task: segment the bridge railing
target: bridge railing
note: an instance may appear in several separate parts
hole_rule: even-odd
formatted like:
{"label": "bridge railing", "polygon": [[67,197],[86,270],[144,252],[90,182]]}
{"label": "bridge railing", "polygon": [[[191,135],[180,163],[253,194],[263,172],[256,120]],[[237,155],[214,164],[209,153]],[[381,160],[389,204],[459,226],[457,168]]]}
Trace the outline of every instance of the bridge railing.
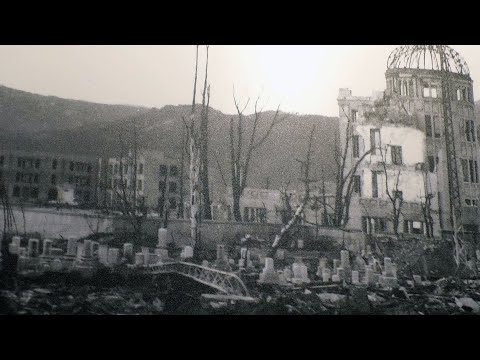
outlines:
{"label": "bridge railing", "polygon": [[150,265],[144,269],[150,274],[171,273],[177,273],[195,280],[201,283],[214,288],[223,293],[248,297],[250,296],[248,289],[240,278],[236,274],[191,263],[181,262],[169,262],[171,263],[166,263]]}

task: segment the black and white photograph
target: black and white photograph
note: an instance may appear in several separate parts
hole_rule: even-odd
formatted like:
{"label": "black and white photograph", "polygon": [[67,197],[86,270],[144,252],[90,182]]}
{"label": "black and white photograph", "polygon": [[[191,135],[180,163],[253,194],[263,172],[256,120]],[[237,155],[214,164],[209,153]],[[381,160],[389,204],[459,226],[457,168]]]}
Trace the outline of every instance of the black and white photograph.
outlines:
{"label": "black and white photograph", "polygon": [[480,100],[480,45],[0,45],[0,315],[289,315],[402,315],[416,316],[480,315]]}

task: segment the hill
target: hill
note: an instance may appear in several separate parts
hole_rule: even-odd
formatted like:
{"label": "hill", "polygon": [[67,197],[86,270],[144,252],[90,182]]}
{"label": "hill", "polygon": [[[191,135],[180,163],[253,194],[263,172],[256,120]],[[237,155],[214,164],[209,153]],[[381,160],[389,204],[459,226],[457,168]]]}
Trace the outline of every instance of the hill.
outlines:
{"label": "hill", "polygon": [[[100,156],[119,156],[120,136],[124,142],[131,142],[134,122],[137,128],[142,149],[163,152],[168,156],[179,156],[184,128],[182,117],[189,115],[190,105],[166,106],[160,109],[120,105],[108,105],[33,94],[0,86],[0,125],[2,129],[0,140],[4,149],[16,149],[79,153]],[[253,160],[249,187],[266,187],[267,177],[271,188],[279,187],[281,182],[289,180],[296,181],[299,175],[298,163],[295,159],[304,157],[306,150],[308,137],[314,125],[316,126],[315,145],[315,171],[318,176],[323,165],[328,179],[332,177],[334,164],[331,151],[338,128],[338,119],[315,115],[301,115],[288,114],[288,118],[274,129]],[[213,189],[221,184],[221,177],[216,164],[216,157],[228,180],[229,124],[231,116],[211,108],[209,129],[210,139],[209,150]],[[265,131],[274,112],[263,112],[258,131],[260,135]],[[246,133],[249,134],[253,118],[249,115],[246,119]]]}

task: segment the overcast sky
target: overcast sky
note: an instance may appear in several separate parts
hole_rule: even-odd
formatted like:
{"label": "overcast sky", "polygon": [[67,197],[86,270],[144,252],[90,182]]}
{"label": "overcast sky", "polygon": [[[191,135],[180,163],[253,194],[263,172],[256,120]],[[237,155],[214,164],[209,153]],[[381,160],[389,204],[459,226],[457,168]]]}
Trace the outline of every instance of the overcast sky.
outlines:
{"label": "overcast sky", "polygon": [[[191,103],[195,55],[195,46],[0,46],[0,84],[10,87],[40,94],[111,104],[128,104],[159,108],[165,105],[187,104]],[[279,103],[282,110],[305,114],[338,115],[336,99],[339,88],[347,87],[353,90],[354,95],[368,96],[375,90],[383,90],[385,86],[384,76],[388,55],[397,46],[344,46],[216,46],[210,46],[209,82],[211,86],[211,106],[225,113],[235,112],[232,94],[234,84],[238,99],[245,101],[248,97],[255,98],[261,93],[261,102],[265,109],[275,109]],[[470,68],[475,94],[480,94],[479,84],[475,80],[480,77],[480,46],[451,45],[464,57]],[[203,79],[204,47],[200,53],[200,84]],[[254,109],[249,107],[247,113]]]}

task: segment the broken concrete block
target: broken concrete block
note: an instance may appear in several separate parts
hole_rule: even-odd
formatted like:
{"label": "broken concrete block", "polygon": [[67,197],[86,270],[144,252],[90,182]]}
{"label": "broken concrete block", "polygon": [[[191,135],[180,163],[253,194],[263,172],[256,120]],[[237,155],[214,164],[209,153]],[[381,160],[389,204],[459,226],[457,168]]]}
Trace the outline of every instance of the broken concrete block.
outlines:
{"label": "broken concrete block", "polygon": [[381,276],[380,279],[380,284],[384,287],[390,288],[394,288],[398,287],[398,279],[392,276]]}
{"label": "broken concrete block", "polygon": [[385,276],[388,277],[394,277],[393,273],[392,264],[391,258],[387,257],[385,257],[384,260],[384,268]]}
{"label": "broken concrete block", "polygon": [[465,298],[455,298],[455,302],[457,306],[466,310],[475,313],[479,313],[480,311],[480,305],[475,301],[471,298],[463,297]]}
{"label": "broken concrete block", "polygon": [[340,275],[335,274],[333,275],[332,276],[332,282],[337,283],[341,282],[341,280],[339,276]]}
{"label": "broken concrete block", "polygon": [[413,279],[415,287],[416,286],[422,286],[423,284],[422,279],[420,275],[413,275]]}

